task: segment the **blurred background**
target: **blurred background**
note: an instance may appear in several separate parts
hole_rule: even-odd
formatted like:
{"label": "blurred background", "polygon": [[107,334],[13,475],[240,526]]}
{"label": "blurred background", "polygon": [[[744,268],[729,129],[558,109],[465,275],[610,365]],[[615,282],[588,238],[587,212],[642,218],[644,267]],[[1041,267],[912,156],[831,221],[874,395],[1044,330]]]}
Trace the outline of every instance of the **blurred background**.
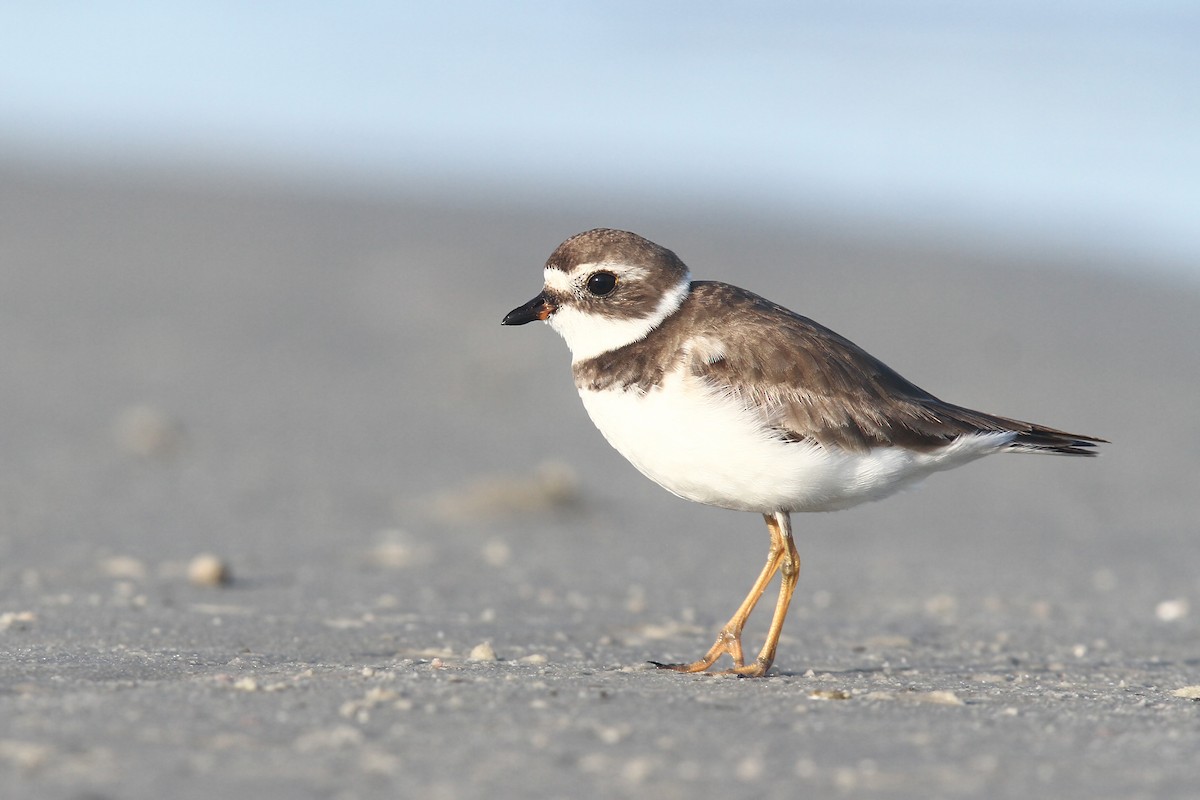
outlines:
{"label": "blurred background", "polygon": [[1200,7],[1189,0],[1009,0],[1000,4],[943,1],[759,2],[400,3],[384,2],[49,2],[6,4],[0,15],[0,159],[66,165],[137,165],[202,174],[218,171],[379,190],[437,191],[453,202],[499,196],[530,201],[609,197],[623,203],[745,209],[748,217],[853,221],[943,235],[987,247],[1085,252],[1110,265],[1200,275]]}
{"label": "blurred background", "polygon": [[[29,764],[26,781],[3,797],[204,797],[255,793],[259,798],[484,797],[695,796],[829,796],[876,785],[893,797],[1164,797],[1196,794],[1196,728],[1190,700],[1147,687],[1194,688],[1200,632],[1200,416],[1200,5],[1193,0],[726,2],[68,2],[0,2],[0,765]],[[577,398],[563,342],[543,326],[501,329],[501,316],[538,292],[545,257],[567,235],[598,225],[629,228],[677,251],[698,277],[729,280],[821,321],[948,401],[1113,440],[1098,459],[991,458],[878,504],[795,520],[805,565],[777,663],[793,679],[760,686],[664,681],[611,668],[697,657],[761,568],[768,540],[759,518],[678,501],[638,474],[598,435]],[[963,692],[963,708],[889,713],[873,702],[815,705],[790,692],[809,668],[842,676],[853,690],[909,692],[905,663],[926,688]],[[429,659],[459,663],[484,642],[502,662],[456,690]],[[362,706],[368,671],[384,665],[408,709]],[[766,703],[731,730],[730,704],[692,702],[710,689]],[[567,681],[550,695],[508,678],[543,667]],[[591,729],[607,713],[616,737]],[[583,771],[603,788],[580,793]]]}

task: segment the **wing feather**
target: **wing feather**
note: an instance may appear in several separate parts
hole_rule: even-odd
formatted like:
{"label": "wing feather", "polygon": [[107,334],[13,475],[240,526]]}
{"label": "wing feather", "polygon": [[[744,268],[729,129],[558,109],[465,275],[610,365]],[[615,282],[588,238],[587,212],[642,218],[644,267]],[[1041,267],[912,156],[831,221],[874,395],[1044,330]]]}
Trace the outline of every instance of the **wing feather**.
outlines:
{"label": "wing feather", "polygon": [[1013,432],[1010,449],[1076,455],[1092,455],[1090,448],[1102,440],[989,414],[946,403],[912,383],[849,340],[811,320],[737,287],[713,282],[694,282],[690,306],[704,314],[688,314],[693,335],[681,349],[689,372],[760,413],[767,425],[778,430],[782,438],[858,452],[881,446],[901,446],[925,451],[937,449],[966,433]]}

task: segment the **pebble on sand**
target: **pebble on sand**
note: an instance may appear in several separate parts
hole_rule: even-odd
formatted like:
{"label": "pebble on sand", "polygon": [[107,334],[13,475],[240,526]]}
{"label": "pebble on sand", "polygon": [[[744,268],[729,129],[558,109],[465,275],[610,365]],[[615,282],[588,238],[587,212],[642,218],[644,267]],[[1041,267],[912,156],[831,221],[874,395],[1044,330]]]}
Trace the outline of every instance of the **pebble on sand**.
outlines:
{"label": "pebble on sand", "polygon": [[913,698],[921,702],[938,705],[955,706],[961,706],[965,705],[964,701],[954,692],[950,690],[935,690],[916,694]]}
{"label": "pebble on sand", "polygon": [[228,563],[216,555],[206,553],[195,556],[188,565],[187,574],[190,583],[197,586],[218,586],[225,585],[231,582],[232,576]]}
{"label": "pebble on sand", "polygon": [[475,646],[470,652],[468,656],[468,661],[477,662],[493,662],[499,660],[490,642],[484,642]]}
{"label": "pebble on sand", "polygon": [[12,627],[23,628],[36,620],[36,614],[31,611],[23,611],[19,612],[6,612],[0,613],[0,631],[7,630]]}
{"label": "pebble on sand", "polygon": [[1189,612],[1189,604],[1187,599],[1181,598],[1177,599],[1163,601],[1157,604],[1155,614],[1160,621],[1169,622],[1177,621],[1187,616]]}

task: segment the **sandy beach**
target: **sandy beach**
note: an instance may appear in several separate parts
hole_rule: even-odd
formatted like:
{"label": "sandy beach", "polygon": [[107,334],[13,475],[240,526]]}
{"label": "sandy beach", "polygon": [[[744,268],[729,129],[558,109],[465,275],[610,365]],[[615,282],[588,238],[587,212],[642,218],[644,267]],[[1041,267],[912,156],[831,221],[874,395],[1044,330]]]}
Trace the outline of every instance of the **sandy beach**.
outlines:
{"label": "sandy beach", "polygon": [[[0,443],[0,796],[7,798],[430,798],[591,797],[1186,798],[1200,782],[1200,289],[1135,264],[1122,271],[1094,268],[1087,257],[1009,255],[813,221],[758,223],[731,209],[653,212],[592,201],[503,203],[496,190],[455,202],[429,188],[391,197],[228,180],[54,172],[10,165],[0,168]],[[804,569],[772,676],[759,680],[668,674],[645,663],[698,658],[758,573],[769,542],[760,517],[686,504],[644,479],[604,443],[575,396],[565,344],[547,327],[501,328],[501,316],[539,291],[543,260],[567,235],[596,226],[628,227],[678,252],[697,276],[734,282],[827,324],[947,401],[1110,439],[1100,459],[997,457],[943,475],[886,502],[793,520]],[[746,636],[756,648],[769,614],[760,610]]]}

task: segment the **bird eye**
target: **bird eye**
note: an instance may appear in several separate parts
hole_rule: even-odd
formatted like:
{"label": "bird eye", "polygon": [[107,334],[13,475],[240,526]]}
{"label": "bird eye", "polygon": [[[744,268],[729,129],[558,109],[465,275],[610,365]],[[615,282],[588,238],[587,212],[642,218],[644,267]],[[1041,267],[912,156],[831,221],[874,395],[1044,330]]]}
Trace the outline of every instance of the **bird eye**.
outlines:
{"label": "bird eye", "polygon": [[587,285],[588,290],[593,296],[602,297],[611,294],[615,288],[617,283],[617,277],[613,273],[605,271],[600,271],[593,274],[588,278]]}

